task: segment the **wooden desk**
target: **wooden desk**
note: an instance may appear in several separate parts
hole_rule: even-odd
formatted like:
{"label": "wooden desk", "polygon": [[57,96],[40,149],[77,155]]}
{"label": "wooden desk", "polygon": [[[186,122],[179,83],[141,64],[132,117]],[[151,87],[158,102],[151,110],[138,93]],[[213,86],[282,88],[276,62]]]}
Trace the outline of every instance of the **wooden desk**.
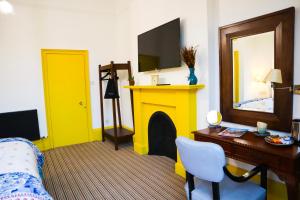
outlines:
{"label": "wooden desk", "polygon": [[300,153],[300,148],[294,145],[287,147],[280,147],[271,145],[265,142],[264,138],[256,136],[253,133],[249,132],[245,134],[239,138],[226,138],[217,135],[221,131],[225,128],[211,128],[192,132],[195,136],[195,140],[200,141],[211,142],[216,143],[222,146],[225,152],[226,156],[231,158],[251,164],[255,165],[264,164],[278,175],[281,180],[285,181],[287,189],[288,195],[288,200],[295,200],[300,199],[299,191],[298,186],[299,186],[300,168],[300,161],[299,157]]}

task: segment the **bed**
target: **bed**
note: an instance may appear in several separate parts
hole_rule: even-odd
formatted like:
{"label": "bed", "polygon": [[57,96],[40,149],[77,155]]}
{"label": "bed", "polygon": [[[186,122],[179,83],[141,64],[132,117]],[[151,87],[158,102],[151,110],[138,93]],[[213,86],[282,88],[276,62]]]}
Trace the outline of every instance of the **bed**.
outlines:
{"label": "bed", "polygon": [[39,151],[33,143],[23,138],[4,138],[0,140],[0,200],[40,200],[52,200],[52,198],[45,189],[43,185],[42,178],[43,178],[42,167],[44,162],[44,158],[43,154]]}
{"label": "bed", "polygon": [[43,185],[43,176],[42,169],[44,162],[44,157],[40,150],[30,141],[40,139],[38,124],[37,111],[35,110],[30,110],[28,111],[22,111],[6,113],[1,113],[0,116],[0,200],[52,200],[52,198],[45,189]]}
{"label": "bed", "polygon": [[249,110],[262,112],[266,112],[273,113],[273,109],[274,102],[273,98],[255,98],[257,99],[253,99],[237,103],[234,104],[234,108],[242,110]]}

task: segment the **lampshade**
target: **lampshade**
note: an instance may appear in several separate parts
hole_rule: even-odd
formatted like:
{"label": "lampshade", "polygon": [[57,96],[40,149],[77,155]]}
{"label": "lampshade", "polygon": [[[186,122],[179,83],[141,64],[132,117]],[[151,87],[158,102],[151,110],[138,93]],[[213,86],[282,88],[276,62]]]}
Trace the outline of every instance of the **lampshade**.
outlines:
{"label": "lampshade", "polygon": [[282,79],[281,70],[279,69],[271,69],[271,70],[268,74],[265,79],[265,82],[269,81],[273,83],[282,83]]}
{"label": "lampshade", "polygon": [[12,14],[14,11],[12,4],[10,3],[6,0],[0,0],[0,12],[2,12],[4,14]]}

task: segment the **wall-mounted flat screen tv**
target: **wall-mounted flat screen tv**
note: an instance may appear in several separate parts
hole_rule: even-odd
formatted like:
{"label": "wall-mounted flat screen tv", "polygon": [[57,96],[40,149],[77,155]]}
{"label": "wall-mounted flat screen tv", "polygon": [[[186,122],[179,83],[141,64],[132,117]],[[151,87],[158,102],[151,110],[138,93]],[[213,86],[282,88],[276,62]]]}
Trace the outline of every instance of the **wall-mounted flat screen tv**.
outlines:
{"label": "wall-mounted flat screen tv", "polygon": [[149,71],[157,69],[162,69],[169,68],[180,67],[181,63],[180,50],[180,19],[178,18],[174,20],[160,26],[144,33],[138,35],[138,64],[139,72]]}

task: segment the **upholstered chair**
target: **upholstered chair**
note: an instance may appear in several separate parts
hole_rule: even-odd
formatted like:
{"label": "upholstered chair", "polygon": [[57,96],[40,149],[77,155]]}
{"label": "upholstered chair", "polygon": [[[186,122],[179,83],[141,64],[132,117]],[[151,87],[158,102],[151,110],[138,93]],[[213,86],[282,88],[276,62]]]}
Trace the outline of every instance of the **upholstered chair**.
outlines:
{"label": "upholstered chair", "polygon": [[[255,168],[241,176],[234,176],[226,169],[226,161],[224,151],[221,146],[217,144],[205,142],[194,141],[184,137],[179,137],[176,139],[176,143],[181,160],[186,171],[187,179],[187,183],[185,186],[188,200],[262,200],[266,199],[267,172],[267,168],[263,165],[255,167]],[[261,185],[255,184],[247,180],[260,172],[261,174]]]}

